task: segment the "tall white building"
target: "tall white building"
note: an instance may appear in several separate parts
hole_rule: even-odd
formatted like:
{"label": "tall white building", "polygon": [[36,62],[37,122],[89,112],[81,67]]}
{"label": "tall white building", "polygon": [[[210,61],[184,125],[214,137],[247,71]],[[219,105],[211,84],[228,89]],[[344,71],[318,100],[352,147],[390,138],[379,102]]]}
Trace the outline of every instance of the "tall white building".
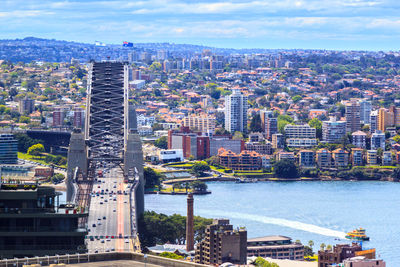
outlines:
{"label": "tall white building", "polygon": [[360,120],[365,124],[369,124],[370,122],[370,116],[372,107],[371,102],[364,99],[363,99],[359,102],[360,104]]}
{"label": "tall white building", "polygon": [[247,96],[245,96],[237,89],[232,89],[233,93],[231,95],[225,96],[225,129],[233,134],[235,131],[247,132],[247,120],[248,100]]}

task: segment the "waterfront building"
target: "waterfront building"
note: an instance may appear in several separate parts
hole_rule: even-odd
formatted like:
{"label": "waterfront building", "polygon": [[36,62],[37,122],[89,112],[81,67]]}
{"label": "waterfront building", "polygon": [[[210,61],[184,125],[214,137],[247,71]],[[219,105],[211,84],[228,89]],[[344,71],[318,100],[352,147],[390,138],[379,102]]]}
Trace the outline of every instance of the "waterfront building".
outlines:
{"label": "waterfront building", "polygon": [[356,251],[361,251],[362,249],[361,245],[360,245],[356,243],[351,244],[353,245],[343,244],[334,245],[332,250],[320,250],[318,253],[318,266],[321,267],[326,267],[331,266],[335,264],[339,264],[343,262],[343,260],[356,256]]}
{"label": "waterfront building", "polygon": [[382,157],[382,165],[384,166],[388,166],[392,165],[393,162],[392,157],[392,152],[390,151],[384,151]]}
{"label": "waterfront building", "polygon": [[370,116],[372,107],[371,103],[372,102],[365,99],[363,99],[359,101],[360,105],[360,119],[363,124],[369,124],[370,122]]}
{"label": "waterfront building", "polygon": [[207,226],[205,232],[205,238],[198,244],[195,250],[195,262],[197,263],[209,265],[219,265],[225,262],[229,262],[233,264],[246,264],[247,256],[247,231],[244,229],[233,229],[233,226],[229,224],[229,219],[214,219],[213,223]]}
{"label": "waterfront building", "polygon": [[295,158],[294,152],[287,152],[279,151],[277,154],[277,160],[279,161],[285,159],[293,160],[294,162]]}
{"label": "waterfront building", "polygon": [[271,140],[273,135],[274,134],[278,133],[278,123],[277,118],[273,117],[273,112],[269,110],[261,110],[260,113],[262,123],[262,127],[264,131],[265,135],[268,140]]}
{"label": "waterfront building", "polygon": [[242,132],[247,132],[247,122],[248,98],[241,93],[239,89],[233,89],[233,94],[225,96],[225,129],[233,134],[233,133],[237,131]]}
{"label": "waterfront building", "polygon": [[331,117],[329,121],[323,121],[322,124],[322,139],[324,142],[331,143],[341,143],[342,138],[345,136],[346,132],[346,122],[344,121],[336,121],[335,117]]}
{"label": "waterfront building", "polygon": [[361,148],[352,148],[351,151],[351,160],[352,166],[363,166],[363,149]]}
{"label": "waterfront building", "polygon": [[284,147],[285,142],[284,140],[284,136],[282,134],[278,133],[272,135],[272,147],[275,149],[283,149]]}
{"label": "waterfront building", "polygon": [[361,129],[360,112],[360,104],[354,101],[346,103],[345,107],[346,127],[346,132],[355,132],[360,130]]}
{"label": "waterfront building", "polygon": [[247,257],[261,257],[265,258],[268,257],[274,259],[302,260],[304,259],[304,246],[299,243],[294,243],[290,237],[282,236],[264,236],[266,237],[253,238],[247,240]]}
{"label": "waterfront building", "polygon": [[342,168],[347,167],[347,166],[349,162],[348,152],[341,148],[335,149],[337,150],[332,151],[333,161],[334,161],[333,164],[336,168]]}
{"label": "waterfront building", "polygon": [[357,131],[353,133],[352,134],[352,144],[357,147],[365,149],[366,147],[366,138],[367,134],[362,131]]}
{"label": "waterfront building", "polygon": [[13,134],[0,134],[0,164],[17,164],[18,162],[18,158],[17,154],[18,150],[18,141],[15,139]]}
{"label": "waterfront building", "polygon": [[368,150],[367,153],[367,164],[370,165],[377,165],[378,161],[377,150]]}
{"label": "waterfront building", "polygon": [[370,115],[370,132],[371,134],[375,132],[378,128],[378,111],[376,110],[374,111],[372,111]]}
{"label": "waterfront building", "polygon": [[245,145],[244,140],[239,140],[231,139],[225,136],[213,136],[211,137],[210,138],[210,156],[215,156],[217,155],[220,148],[224,148],[224,149],[233,151],[233,152],[238,154],[245,149]]}
{"label": "waterfront building", "polygon": [[272,143],[268,141],[267,140],[265,144],[257,142],[249,142],[245,143],[245,150],[252,151],[254,151],[260,154],[265,155],[270,155],[273,153],[272,144]]}
{"label": "waterfront building", "polygon": [[315,139],[316,137],[316,129],[311,127],[307,124],[301,125],[293,125],[287,124],[284,128],[285,133],[285,137],[289,139],[289,138],[293,138],[300,139],[300,138],[305,139]]}
{"label": "waterfront building", "polygon": [[85,237],[87,234],[87,227],[83,219],[88,217],[88,213],[81,208],[76,208],[72,206],[67,208],[59,205],[58,197],[61,193],[55,192],[54,188],[50,187],[22,184],[6,184],[2,183],[0,190],[0,250],[3,258],[43,256],[46,255],[83,253],[87,251],[85,244]]}
{"label": "waterfront building", "polygon": [[227,150],[221,147],[218,151],[219,164],[225,168],[229,168],[233,170],[258,170],[262,168],[262,156],[254,151],[249,151],[245,150],[238,154],[235,153],[230,150]]}
{"label": "waterfront building", "polygon": [[317,166],[322,169],[325,168],[331,168],[332,166],[332,154],[329,150],[321,148],[316,152]]}
{"label": "waterfront building", "polygon": [[291,148],[310,148],[316,146],[317,146],[318,142],[317,139],[301,138],[290,138],[286,139],[287,146]]}
{"label": "waterfront building", "polygon": [[386,267],[386,262],[380,259],[369,259],[363,256],[356,256],[356,257],[345,259],[341,265],[338,265],[338,267]]}
{"label": "waterfront building", "polygon": [[382,148],[380,149],[385,150],[385,135],[384,133],[380,131],[376,131],[376,132],[372,134],[371,139],[371,149],[375,149]]}
{"label": "waterfront building", "polygon": [[18,109],[19,113],[23,115],[24,114],[31,114],[35,109],[35,101],[34,99],[30,99],[26,97],[24,98],[19,100],[19,105]]}
{"label": "waterfront building", "polygon": [[315,155],[314,151],[310,150],[302,150],[300,151],[299,152],[299,166],[303,168],[314,168],[315,166]]}

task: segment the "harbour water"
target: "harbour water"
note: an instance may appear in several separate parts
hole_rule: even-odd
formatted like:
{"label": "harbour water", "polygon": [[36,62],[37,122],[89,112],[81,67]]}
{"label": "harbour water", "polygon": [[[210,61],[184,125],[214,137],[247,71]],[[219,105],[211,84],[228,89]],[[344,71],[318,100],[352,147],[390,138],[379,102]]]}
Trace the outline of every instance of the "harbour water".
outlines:
{"label": "harbour water", "polygon": [[[318,250],[321,243],[333,245],[337,243],[350,243],[344,239],[345,233],[359,227],[365,228],[372,241],[362,243],[364,248],[376,248],[377,256],[383,258],[389,267],[400,266],[400,211],[400,183],[382,182],[354,182],[336,181],[334,182],[264,182],[241,184],[229,182],[216,182],[208,183],[208,187],[212,194],[195,196],[195,205],[194,214],[209,218],[229,218],[234,226],[246,226],[249,238],[270,235],[281,235],[288,236],[295,240],[300,239],[304,245],[310,240],[314,241],[314,251]],[[145,195],[145,209],[167,214],[179,213],[186,216],[186,195]]]}

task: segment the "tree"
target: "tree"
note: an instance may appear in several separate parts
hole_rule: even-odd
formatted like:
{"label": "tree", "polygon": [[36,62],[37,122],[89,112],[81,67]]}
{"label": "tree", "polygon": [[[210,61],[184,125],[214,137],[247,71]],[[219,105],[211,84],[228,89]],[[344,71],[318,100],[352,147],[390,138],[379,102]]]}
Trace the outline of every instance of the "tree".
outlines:
{"label": "tree", "polygon": [[160,62],[155,61],[155,62],[152,63],[149,68],[151,71],[160,71],[162,68],[162,66]]}
{"label": "tree", "polygon": [[299,95],[296,95],[292,97],[293,102],[297,103],[297,102],[301,100],[303,98]]}
{"label": "tree", "polygon": [[320,248],[321,251],[324,251],[326,246],[325,243],[321,243]]}
{"label": "tree", "polygon": [[194,191],[198,191],[202,192],[206,191],[208,187],[207,186],[203,181],[196,180],[191,183],[191,186]]}
{"label": "tree", "polygon": [[154,142],[154,145],[159,148],[162,149],[166,149],[168,148],[168,144],[167,137],[165,136],[163,136],[161,137]]}
{"label": "tree", "polygon": [[274,172],[277,177],[282,178],[297,178],[299,174],[298,168],[297,167],[293,161],[288,159],[284,159],[279,161],[274,164]]}
{"label": "tree", "polygon": [[55,173],[52,177],[51,179],[52,183],[56,184],[59,183],[65,179],[65,176],[63,174],[59,173]]}
{"label": "tree", "polygon": [[160,186],[163,175],[157,172],[153,169],[149,167],[145,167],[144,170],[145,188],[155,188],[157,185],[158,187]]}
{"label": "tree", "polygon": [[221,95],[221,91],[217,89],[213,89],[210,94],[211,97],[217,100],[219,99]]}
{"label": "tree", "polygon": [[204,172],[210,170],[210,166],[207,163],[203,162],[195,162],[192,167],[191,172],[197,176],[204,176]]}
{"label": "tree", "polygon": [[235,135],[231,138],[234,140],[243,140],[244,137],[242,132],[238,131],[237,131],[233,134]]}
{"label": "tree", "polygon": [[399,179],[400,181],[400,168],[398,167],[394,169],[391,176],[392,176],[393,179],[398,181]]}
{"label": "tree", "polygon": [[219,166],[219,160],[218,156],[211,156],[211,157],[205,160],[208,165],[215,166]]}
{"label": "tree", "polygon": [[310,127],[315,128],[316,128],[316,134],[317,138],[322,138],[322,123],[318,118],[314,118],[310,120],[308,124],[309,124]]}
{"label": "tree", "polygon": [[262,127],[262,123],[260,114],[256,114],[256,115],[252,117],[250,124],[250,131],[253,132],[261,132],[263,131]]}
{"label": "tree", "polygon": [[19,133],[13,135],[18,142],[18,151],[20,152],[27,153],[28,149],[32,146],[39,143],[44,143],[44,141],[43,140],[35,139],[30,138],[27,134]]}
{"label": "tree", "polygon": [[310,257],[314,256],[314,254],[312,248],[309,246],[304,246],[304,256],[310,256]]}
{"label": "tree", "polygon": [[314,245],[314,244],[313,240],[309,240],[308,242],[308,246],[312,248]]}
{"label": "tree", "polygon": [[255,266],[260,267],[279,267],[279,265],[275,263],[271,262],[268,261],[261,257],[257,257],[253,263]]}
{"label": "tree", "polygon": [[19,120],[20,123],[29,123],[30,121],[30,117],[26,116],[21,116]]}
{"label": "tree", "polygon": [[44,146],[41,144],[36,144],[34,145],[30,147],[29,146],[28,152],[27,150],[28,155],[35,156],[40,156],[41,154],[41,153],[45,152]]}
{"label": "tree", "polygon": [[328,244],[326,247],[327,250],[331,251],[332,249],[332,245]]}

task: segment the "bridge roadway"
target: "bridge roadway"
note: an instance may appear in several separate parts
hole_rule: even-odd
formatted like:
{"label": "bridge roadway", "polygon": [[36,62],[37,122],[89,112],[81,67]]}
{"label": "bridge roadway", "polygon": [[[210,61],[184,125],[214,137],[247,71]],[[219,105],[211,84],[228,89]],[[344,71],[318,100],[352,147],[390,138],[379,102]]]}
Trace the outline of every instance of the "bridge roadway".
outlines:
{"label": "bridge roadway", "polygon": [[99,168],[96,170],[103,170],[103,178],[97,177],[97,181],[94,182],[91,197],[89,212],[88,225],[89,231],[87,239],[87,246],[90,253],[113,251],[127,251],[136,252],[136,236],[131,236],[130,195],[130,191],[131,184],[125,184],[123,181],[123,171],[118,167],[114,167],[109,169],[105,168]]}

